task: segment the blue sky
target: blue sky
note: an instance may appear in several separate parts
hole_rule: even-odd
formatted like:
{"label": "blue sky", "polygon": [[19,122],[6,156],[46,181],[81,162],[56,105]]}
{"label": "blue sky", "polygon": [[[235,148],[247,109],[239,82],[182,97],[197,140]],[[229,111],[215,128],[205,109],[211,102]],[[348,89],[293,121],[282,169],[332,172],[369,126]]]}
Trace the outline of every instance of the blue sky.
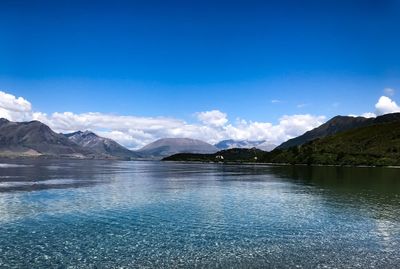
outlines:
{"label": "blue sky", "polygon": [[373,1],[202,1],[3,1],[0,5],[0,90],[29,100],[33,110],[48,113],[69,111],[75,113],[97,112],[109,114],[149,117],[169,117],[195,123],[197,112],[216,110],[226,113],[231,121],[237,118],[276,124],[283,115],[305,114],[331,116],[374,112],[374,105],[387,88],[398,89],[400,81],[400,1],[393,0]]}

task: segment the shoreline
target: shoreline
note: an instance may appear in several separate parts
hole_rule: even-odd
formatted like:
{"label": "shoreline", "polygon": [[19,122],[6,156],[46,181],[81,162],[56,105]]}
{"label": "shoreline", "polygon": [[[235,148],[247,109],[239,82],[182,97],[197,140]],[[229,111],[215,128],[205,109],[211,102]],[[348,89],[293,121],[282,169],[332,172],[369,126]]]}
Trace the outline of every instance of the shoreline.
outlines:
{"label": "shoreline", "polygon": [[268,166],[301,166],[324,167],[343,167],[366,168],[385,168],[400,169],[400,166],[390,165],[386,166],[374,165],[351,165],[329,164],[308,164],[274,163],[252,162],[245,162],[227,161],[223,162],[203,161],[178,161],[158,159],[144,158],[131,159],[117,158],[104,158],[88,157],[66,156],[36,155],[38,156],[8,156],[0,155],[0,161],[11,160],[70,160],[82,161],[86,160],[105,161],[122,161],[126,162],[133,161],[155,161],[175,163],[202,164],[208,164],[231,165],[245,165]]}
{"label": "shoreline", "polygon": [[335,165],[321,164],[301,164],[279,163],[272,163],[250,162],[223,162],[191,161],[171,161],[167,160],[167,161],[162,160],[160,161],[166,162],[181,163],[202,164],[210,164],[231,165],[242,165],[273,166],[301,166],[322,167],[334,167],[365,168],[387,168],[400,169],[400,166],[392,166],[394,165],[389,166],[367,165],[338,165],[340,164]]}

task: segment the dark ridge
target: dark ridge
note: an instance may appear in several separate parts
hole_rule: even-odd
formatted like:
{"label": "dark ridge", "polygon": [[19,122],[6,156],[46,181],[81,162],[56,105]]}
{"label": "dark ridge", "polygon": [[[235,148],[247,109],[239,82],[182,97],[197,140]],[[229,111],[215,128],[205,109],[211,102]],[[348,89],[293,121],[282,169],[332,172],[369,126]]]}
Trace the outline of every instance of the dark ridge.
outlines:
{"label": "dark ridge", "polygon": [[400,121],[400,113],[393,113],[371,118],[358,117],[342,116],[337,116],[333,118],[324,124],[298,137],[289,140],[281,144],[277,149],[284,149],[289,148],[294,146],[298,146],[319,138],[323,138],[329,136],[342,132],[362,127],[370,126],[376,124],[386,123]]}

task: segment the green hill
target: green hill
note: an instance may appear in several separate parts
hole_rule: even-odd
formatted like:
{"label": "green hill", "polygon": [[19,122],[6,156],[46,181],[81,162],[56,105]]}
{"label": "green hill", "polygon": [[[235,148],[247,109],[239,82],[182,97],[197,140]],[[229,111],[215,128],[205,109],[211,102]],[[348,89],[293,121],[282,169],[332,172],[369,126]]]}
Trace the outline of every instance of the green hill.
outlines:
{"label": "green hill", "polygon": [[303,145],[282,150],[278,149],[266,154],[262,160],[263,162],[280,163],[305,164],[345,165],[400,165],[400,122],[393,122],[391,123],[384,123],[355,129],[312,141]]}
{"label": "green hill", "polygon": [[394,122],[400,122],[400,113],[391,113],[372,118],[357,117],[347,116],[336,116],[320,126],[309,131],[300,136],[296,137],[285,142],[278,146],[277,149],[287,149],[291,147],[298,146],[305,144],[319,138],[323,138],[337,134],[343,132],[352,130],[363,127],[371,126],[379,124]]}

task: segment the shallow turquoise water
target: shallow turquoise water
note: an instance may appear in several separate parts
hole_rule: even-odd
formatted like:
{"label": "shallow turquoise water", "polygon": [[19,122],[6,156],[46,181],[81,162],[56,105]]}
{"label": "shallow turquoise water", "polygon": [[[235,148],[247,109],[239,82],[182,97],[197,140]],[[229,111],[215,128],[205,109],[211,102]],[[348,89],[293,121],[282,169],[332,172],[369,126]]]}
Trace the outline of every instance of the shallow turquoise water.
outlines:
{"label": "shallow turquoise water", "polygon": [[400,170],[384,168],[294,167],[236,166],[208,164],[188,164],[152,162],[70,161],[2,161],[0,168],[0,268],[214,268],[350,268],[400,268]]}

